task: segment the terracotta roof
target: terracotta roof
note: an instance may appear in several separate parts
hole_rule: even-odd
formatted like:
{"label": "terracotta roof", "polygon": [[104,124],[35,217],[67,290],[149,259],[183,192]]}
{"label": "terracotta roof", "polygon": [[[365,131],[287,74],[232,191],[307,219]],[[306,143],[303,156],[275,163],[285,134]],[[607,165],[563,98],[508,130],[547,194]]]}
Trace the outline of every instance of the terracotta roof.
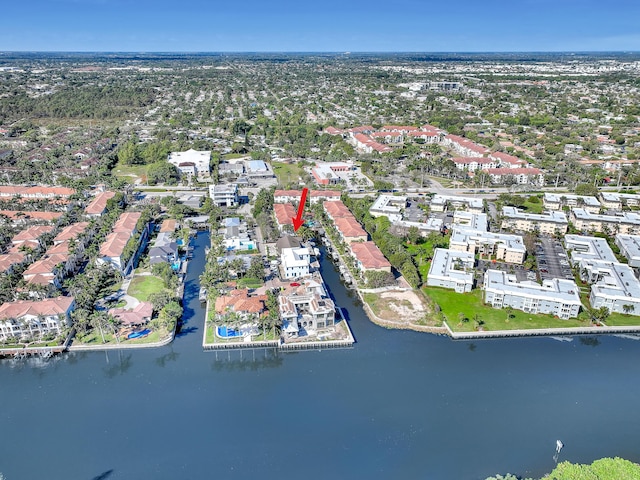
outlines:
{"label": "terracotta roof", "polygon": [[336,218],[334,222],[336,229],[341,233],[343,237],[348,238],[352,238],[364,236],[366,239],[367,233],[357,221],[354,217],[350,217],[346,217]]}
{"label": "terracotta roof", "polygon": [[349,210],[342,201],[324,201],[323,204],[324,209],[329,217],[333,219],[344,217],[354,217]]}
{"label": "terracotta roof", "polygon": [[340,197],[342,193],[341,191],[333,190],[311,190],[309,196],[310,194],[310,198],[331,198]]}
{"label": "terracotta roof", "polygon": [[61,315],[65,315],[75,301],[74,297],[59,296],[58,297],[35,301],[25,300],[13,302],[7,302],[0,306],[0,319],[4,320],[12,318],[18,319],[27,315],[39,316],[40,315],[46,316]]}
{"label": "terracotta roof", "polygon": [[16,253],[9,253],[0,255],[0,272],[5,272],[10,269],[14,265],[19,264],[23,262],[25,258],[24,254],[20,252]]}
{"label": "terracotta roof", "polygon": [[78,235],[85,231],[89,223],[87,222],[79,222],[66,226],[54,239],[54,244],[61,243],[78,237]]}
{"label": "terracotta roof", "polygon": [[358,261],[362,264],[363,268],[367,269],[391,267],[390,263],[384,256],[375,243],[371,241],[365,242],[358,242],[351,244],[351,251]]}
{"label": "terracotta roof", "polygon": [[131,233],[125,232],[113,232],[107,236],[100,248],[100,255],[104,257],[119,257],[122,253],[128,241],[131,237]]}
{"label": "terracotta roof", "polygon": [[130,310],[128,310],[121,308],[114,308],[109,310],[108,314],[119,320],[124,324],[129,325],[143,325],[150,319],[153,313],[153,305],[149,302],[140,302],[137,306]]}
{"label": "terracotta roof", "polygon": [[23,273],[23,276],[26,280],[30,275],[45,274],[53,274],[53,271],[58,264],[65,263],[68,259],[68,255],[60,254],[54,254],[56,255],[47,256],[35,262],[28,267]]}
{"label": "terracotta roof", "polygon": [[500,162],[507,163],[515,165],[521,165],[527,162],[517,157],[501,152],[491,152],[490,157],[496,158],[500,160]]}
{"label": "terracotta roof", "polygon": [[380,137],[384,138],[389,136],[392,137],[402,137],[404,133],[392,131],[384,131],[382,132],[376,132],[370,133],[371,137]]}
{"label": "terracotta roof", "polygon": [[343,132],[343,130],[335,128],[336,127],[331,126],[329,128],[328,126],[325,130],[326,133],[332,135],[342,134]]}
{"label": "terracotta roof", "polygon": [[162,222],[160,229],[160,233],[171,233],[175,232],[177,225],[177,221],[174,219],[167,219]]}
{"label": "terracotta roof", "polygon": [[280,225],[292,225],[292,217],[295,217],[297,213],[295,209],[291,204],[286,203],[284,204],[274,204],[274,210],[277,222]]}
{"label": "terracotta roof", "polygon": [[460,136],[450,134],[445,136],[446,139],[450,140],[450,141],[470,150],[480,153],[486,153],[490,150],[486,147],[478,144],[472,141]]}
{"label": "terracotta roof", "polygon": [[31,211],[22,211],[0,210],[0,215],[4,215],[13,220],[19,219],[30,220],[41,220],[52,221],[62,216],[64,212],[53,212]]}
{"label": "terracotta roof", "polygon": [[67,254],[67,256],[70,252],[70,248],[68,240],[63,242],[59,243],[52,246],[47,249],[46,254],[48,255],[63,254]]}
{"label": "terracotta roof", "polygon": [[383,132],[384,131],[402,131],[409,132],[413,131],[418,130],[418,128],[413,126],[404,126],[390,125],[386,125],[382,127]]}
{"label": "terracotta roof", "polygon": [[259,313],[265,310],[265,303],[267,299],[267,295],[263,295],[249,296],[246,288],[241,290],[233,290],[226,295],[220,296],[216,299],[215,309],[217,313],[222,314],[229,310],[236,312]]}
{"label": "terracotta roof", "polygon": [[118,220],[115,224],[112,231],[117,233],[118,232],[125,232],[131,234],[135,229],[137,223],[141,216],[141,212],[126,212],[121,214]]}
{"label": "terracotta roof", "polygon": [[14,244],[29,241],[35,241],[42,235],[49,232],[53,231],[54,227],[53,226],[37,225],[36,226],[32,226],[22,231],[13,237],[12,241]]}
{"label": "terracotta roof", "polygon": [[96,195],[93,200],[89,203],[85,209],[85,213],[88,215],[100,215],[105,211],[108,200],[115,196],[115,192],[109,191],[104,191],[106,192],[101,192]]}

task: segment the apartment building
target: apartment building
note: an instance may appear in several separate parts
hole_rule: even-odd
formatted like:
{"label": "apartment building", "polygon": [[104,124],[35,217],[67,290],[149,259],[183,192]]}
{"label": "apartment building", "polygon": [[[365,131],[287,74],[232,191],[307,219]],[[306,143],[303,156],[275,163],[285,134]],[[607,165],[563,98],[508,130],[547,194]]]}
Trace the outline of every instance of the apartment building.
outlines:
{"label": "apartment building", "polygon": [[515,309],[534,314],[551,314],[563,319],[567,319],[577,317],[581,306],[578,287],[574,281],[556,278],[545,280],[540,284],[530,281],[518,282],[516,276],[500,270],[489,269],[485,272],[483,281],[484,301],[496,308],[511,307]]}
{"label": "apartment building", "polygon": [[566,215],[562,212],[555,211],[543,214],[526,213],[514,207],[509,206],[505,206],[502,211],[503,219],[501,228],[508,230],[528,232],[538,231],[539,233],[548,235],[565,234],[568,228],[568,221]]}
{"label": "apartment building", "polygon": [[65,327],[70,325],[70,315],[76,306],[74,297],[59,296],[36,301],[26,300],[5,303],[0,306],[0,339],[5,340],[11,338],[37,338],[49,334],[60,335]]}
{"label": "apartment building", "polygon": [[209,196],[215,205],[221,207],[225,206],[228,207],[233,207],[237,206],[239,202],[238,195],[238,184],[213,184],[209,186]]}
{"label": "apartment building", "polygon": [[407,196],[380,195],[372,205],[369,210],[369,213],[374,217],[386,216],[393,223],[394,223],[402,219],[402,213],[407,204]]}
{"label": "apartment building", "polygon": [[483,257],[493,257],[497,260],[520,265],[524,262],[526,255],[526,249],[522,237],[518,235],[504,234],[466,228],[454,225],[448,249],[456,251],[469,252],[473,254],[479,254]]}
{"label": "apartment building", "polygon": [[627,258],[629,266],[636,268],[640,268],[640,235],[630,235],[618,234],[615,239],[615,243],[620,248],[620,252]]}
{"label": "apartment building", "polygon": [[447,249],[436,248],[434,254],[427,278],[427,285],[447,288],[452,289],[459,293],[470,292],[473,287],[474,269],[475,259],[472,253]]}
{"label": "apartment building", "polygon": [[571,221],[576,229],[588,232],[606,232],[614,234],[624,234],[635,235],[640,234],[640,214],[633,212],[624,212],[614,215],[607,215],[593,214],[582,208],[573,208],[570,214]]}
{"label": "apartment building", "polygon": [[482,213],[484,209],[484,204],[482,198],[447,195],[441,195],[437,194],[432,197],[430,205],[431,210],[435,212],[442,212],[450,210],[466,209],[468,211],[472,213]]}
{"label": "apartment building", "polygon": [[548,210],[560,210],[564,207],[577,207],[582,208],[591,213],[596,214],[600,213],[601,205],[597,198],[593,196],[584,196],[568,194],[557,194],[548,192],[544,194],[543,203],[544,208]]}
{"label": "apartment building", "polygon": [[371,241],[351,243],[351,255],[355,258],[358,269],[364,274],[368,271],[380,271],[391,272],[391,264],[384,256],[374,242]]}

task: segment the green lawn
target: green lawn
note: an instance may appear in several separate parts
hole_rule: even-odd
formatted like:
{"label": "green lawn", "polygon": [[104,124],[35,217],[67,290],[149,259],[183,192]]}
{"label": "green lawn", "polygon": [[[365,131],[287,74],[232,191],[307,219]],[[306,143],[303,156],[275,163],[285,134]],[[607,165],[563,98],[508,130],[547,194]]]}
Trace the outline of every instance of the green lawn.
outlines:
{"label": "green lawn", "polygon": [[629,315],[613,312],[615,313],[611,313],[604,323],[608,326],[640,326],[640,316]]}
{"label": "green lawn", "polygon": [[137,179],[141,179],[142,182],[146,182],[147,169],[147,165],[124,165],[120,163],[117,163],[112,172],[116,176],[127,177],[133,180]]}
{"label": "green lawn", "polygon": [[128,294],[141,301],[147,301],[150,294],[160,292],[164,290],[164,283],[160,278],[150,275],[145,276],[135,276],[130,283],[127,293]]}
{"label": "green lawn", "polygon": [[257,278],[245,277],[246,278],[238,279],[237,284],[238,288],[249,288],[253,289],[262,287],[265,283],[261,280]]}
{"label": "green lawn", "polygon": [[275,162],[272,165],[274,172],[276,175],[280,184],[298,183],[299,179],[303,174],[304,172],[302,168],[296,164],[290,164]]}
{"label": "green lawn", "polygon": [[541,214],[543,210],[543,206],[542,202],[538,203],[534,203],[527,201],[524,203],[524,207],[528,213]]}
{"label": "green lawn", "polygon": [[248,156],[247,154],[233,153],[228,153],[230,154],[226,154],[222,155],[222,159],[225,160],[235,159],[247,157]]}
{"label": "green lawn", "polygon": [[[448,289],[436,287],[424,287],[424,292],[438,304],[452,330],[457,331],[475,331],[474,317],[476,313],[480,320],[484,322],[483,329],[489,331],[500,330],[548,328],[561,328],[586,326],[590,324],[576,319],[563,320],[546,314],[531,314],[513,309],[512,318],[508,319],[507,311],[503,309],[497,309],[483,304],[481,289],[476,289],[469,293],[460,294]],[[463,314],[470,320],[460,324],[459,313]]]}

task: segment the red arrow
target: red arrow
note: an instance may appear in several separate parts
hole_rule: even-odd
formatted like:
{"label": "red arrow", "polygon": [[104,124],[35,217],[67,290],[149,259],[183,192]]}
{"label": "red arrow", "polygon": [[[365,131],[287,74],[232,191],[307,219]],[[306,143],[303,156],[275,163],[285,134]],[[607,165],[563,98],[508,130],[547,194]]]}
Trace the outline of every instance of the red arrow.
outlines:
{"label": "red arrow", "polygon": [[306,201],[308,190],[307,188],[303,188],[300,202],[298,207],[297,216],[292,218],[294,230],[295,233],[303,224],[305,220],[302,220],[302,216],[304,209]]}

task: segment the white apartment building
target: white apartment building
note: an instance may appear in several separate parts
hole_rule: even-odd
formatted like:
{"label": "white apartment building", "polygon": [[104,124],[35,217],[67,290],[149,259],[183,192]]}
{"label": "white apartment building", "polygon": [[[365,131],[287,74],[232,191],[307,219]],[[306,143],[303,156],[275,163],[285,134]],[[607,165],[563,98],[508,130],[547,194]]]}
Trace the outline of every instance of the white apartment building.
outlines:
{"label": "white apartment building", "polygon": [[619,247],[622,254],[627,258],[629,266],[636,268],[640,268],[640,236],[636,235],[628,235],[620,234],[616,236],[615,243]]}
{"label": "white apartment building", "polygon": [[518,282],[516,276],[503,271],[490,269],[485,272],[483,285],[485,302],[490,304],[495,308],[503,308],[509,306],[515,309],[534,314],[551,314],[563,319],[569,319],[577,316],[581,306],[578,287],[574,281],[556,278],[544,280],[542,284],[529,281]]}
{"label": "white apartment building", "polygon": [[458,210],[454,212],[452,223],[454,226],[459,225],[457,226],[465,227],[472,230],[487,231],[488,229],[488,219],[487,214],[483,213],[473,213],[465,211]]}
{"label": "white apartment building", "polygon": [[601,192],[600,195],[602,204],[604,208],[615,210],[621,210],[623,206],[630,207],[636,207],[640,205],[640,195],[636,194],[626,194],[611,192]]}
{"label": "white apartment building", "polygon": [[308,249],[303,247],[299,247],[297,248],[283,248],[281,254],[281,265],[284,278],[289,279],[304,277],[310,275],[310,255]]}
{"label": "white apartment building", "polygon": [[634,212],[622,212],[617,215],[607,215],[593,214],[582,208],[574,208],[571,212],[570,217],[576,229],[591,232],[609,232],[613,234],[628,234],[633,235],[640,234],[640,215]]}
{"label": "white apartment building", "polygon": [[213,202],[217,206],[225,206],[230,207],[237,206],[239,201],[238,196],[238,188],[237,184],[213,184],[209,186],[209,195]]}
{"label": "white apartment building", "polygon": [[565,235],[564,240],[565,244],[565,248],[569,254],[572,264],[578,264],[585,260],[596,260],[608,262],[617,262],[617,259],[608,244],[606,239],[602,238],[577,235]]}
{"label": "white apartment building", "polygon": [[473,280],[475,259],[472,253],[439,248],[436,248],[434,254],[429,272],[427,278],[427,285],[447,288],[452,289],[459,293],[471,292],[473,285]]}
{"label": "white apartment building", "polygon": [[380,195],[370,208],[369,213],[374,217],[386,216],[393,223],[394,223],[402,219],[402,212],[406,206],[407,202],[407,196]]}
{"label": "white apartment building", "polygon": [[548,192],[544,194],[543,203],[544,208],[548,210],[561,210],[564,206],[573,207],[579,207],[584,209],[591,213],[598,214],[600,211],[601,205],[597,198],[593,196],[584,196],[568,194],[558,194]]}
{"label": "white apartment building", "polygon": [[503,217],[502,228],[517,231],[531,232],[536,230],[540,233],[549,235],[560,234],[566,234],[568,227],[568,223],[566,215],[562,212],[555,211],[544,214],[525,213],[515,207],[505,206],[502,211]]}
{"label": "white apartment building", "polygon": [[462,227],[454,226],[449,245],[449,250],[468,252],[474,254],[478,253],[483,256],[495,256],[496,260],[501,260],[507,262],[521,265],[524,261],[526,256],[526,249],[522,237],[518,235],[505,234],[469,229]]}
{"label": "white apartment building", "polygon": [[441,195],[437,194],[432,197],[430,205],[431,210],[435,212],[443,212],[449,209],[457,210],[460,209],[465,209],[470,212],[475,213],[482,213],[484,209],[484,204],[482,198],[447,195]]}

